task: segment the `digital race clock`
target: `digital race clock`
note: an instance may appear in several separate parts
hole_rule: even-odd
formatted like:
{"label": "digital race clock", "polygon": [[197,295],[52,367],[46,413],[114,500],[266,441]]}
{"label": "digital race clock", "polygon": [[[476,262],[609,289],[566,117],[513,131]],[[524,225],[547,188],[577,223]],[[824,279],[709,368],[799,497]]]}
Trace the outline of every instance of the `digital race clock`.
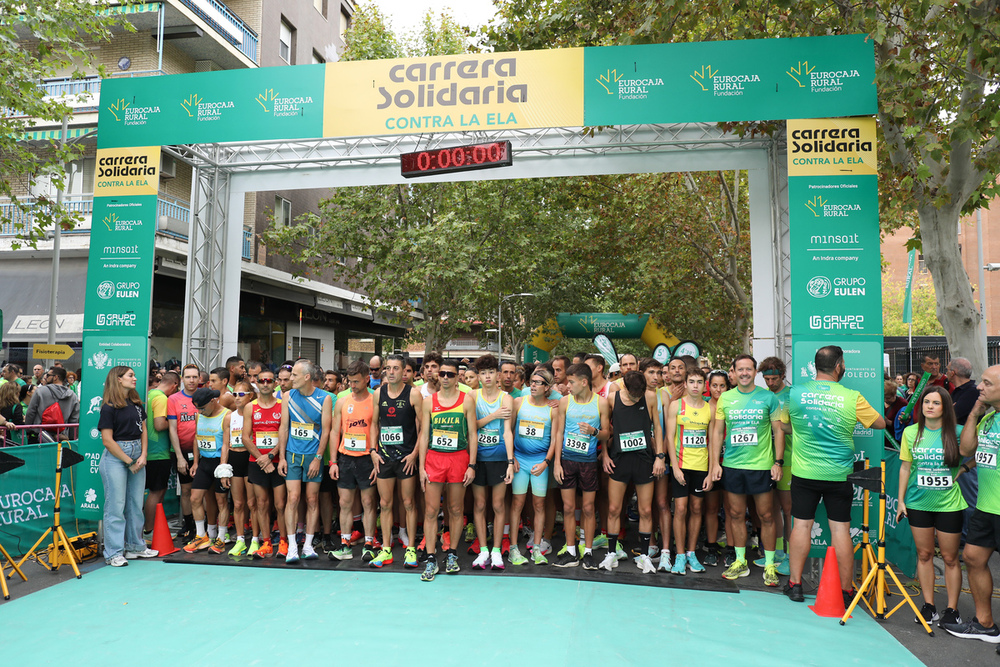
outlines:
{"label": "digital race clock", "polygon": [[495,142],[437,149],[404,154],[400,155],[401,175],[407,178],[429,175],[506,166],[512,166],[512,153],[510,140]]}

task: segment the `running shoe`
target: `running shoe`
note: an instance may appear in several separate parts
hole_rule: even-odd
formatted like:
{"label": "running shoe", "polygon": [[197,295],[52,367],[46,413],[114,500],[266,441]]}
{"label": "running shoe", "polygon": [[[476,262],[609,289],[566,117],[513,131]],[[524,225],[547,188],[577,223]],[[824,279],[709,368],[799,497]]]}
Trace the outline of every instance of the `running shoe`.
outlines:
{"label": "running shoe", "polygon": [[298,553],[297,546],[293,547],[290,547],[285,559],[286,565],[293,565],[298,563],[300,559]]}
{"label": "running shoe", "polygon": [[240,556],[244,554],[247,550],[247,548],[244,539],[237,539],[237,540],[234,546],[229,552],[229,556]]}
{"label": "running shoe", "polygon": [[585,552],[582,559],[582,568],[585,570],[596,570],[598,567],[593,555],[591,552]]}
{"label": "running shoe", "polygon": [[790,563],[788,559],[786,559],[777,564],[777,574],[784,576],[790,576]]}
{"label": "running shoe", "polygon": [[564,517],[562,512],[560,511],[556,511],[555,516],[554,523],[557,524],[563,524],[564,522]]}
{"label": "running shoe", "polygon": [[478,538],[477,536],[471,543],[468,549],[468,554],[474,556],[480,554],[481,550]]}
{"label": "running shoe", "polygon": [[370,563],[376,556],[375,548],[373,542],[365,542],[362,553],[362,563]]}
{"label": "running shoe", "polygon": [[786,596],[793,602],[804,602],[804,597],[801,583],[792,584],[790,581],[785,587],[783,591]]}
{"label": "running shoe", "polygon": [[971,620],[963,623],[949,624],[941,625],[945,630],[954,636],[962,638],[977,639],[995,644],[1000,642],[1000,630],[995,623],[988,629],[981,625],[975,616]]}
{"label": "running shoe", "polygon": [[110,558],[106,560],[107,564],[114,567],[119,567],[126,566],[129,564],[127,559],[121,554],[117,554]]}
{"label": "running shoe", "polygon": [[620,560],[624,560],[628,558],[628,554],[623,549],[620,540],[616,548],[616,557]]}
{"label": "running shoe", "polygon": [[763,576],[764,584],[769,587],[775,587],[779,586],[779,582],[776,565],[772,563],[773,564],[765,566]]}
{"label": "running shoe", "polygon": [[603,569],[609,572],[614,568],[618,567],[618,562],[616,557],[614,553],[608,552],[598,567],[598,569]]}
{"label": "running shoe", "polygon": [[512,545],[511,549],[508,555],[508,559],[511,564],[516,566],[518,565],[522,565],[528,562],[528,560],[525,556],[521,554],[517,545]]}
{"label": "running shoe", "polygon": [[686,553],[686,561],[687,567],[691,572],[700,573],[705,572],[706,568],[700,563],[695,552],[691,551]]}
{"label": "running shoe", "polygon": [[464,533],[464,541],[467,543],[473,542],[476,537],[475,531],[475,527],[474,523],[470,522],[465,526]]}
{"label": "running shoe", "polygon": [[536,547],[532,551],[532,557],[534,565],[544,565],[548,564],[548,560],[545,555],[542,548]]}
{"label": "running shoe", "polygon": [[672,571],[672,566],[671,553],[669,550],[661,551],[658,567],[658,571],[668,573]]}
{"label": "running shoe", "polygon": [[510,539],[508,535],[503,535],[501,542],[500,550],[502,555],[508,555],[511,545]]}
{"label": "running shoe", "polygon": [[155,558],[159,555],[158,551],[147,548],[140,551],[136,551],[126,550],[124,556],[127,560]]}
{"label": "running shoe", "polygon": [[501,551],[493,550],[490,555],[491,561],[491,569],[501,571],[505,570],[505,566],[503,560],[503,555]]}
{"label": "running shoe", "polygon": [[732,580],[748,576],[750,573],[749,567],[746,561],[738,558],[722,575],[724,579]]}
{"label": "running shoe", "polygon": [[208,549],[210,553],[217,554],[222,554],[225,549],[225,543],[222,539],[218,537],[212,540]]}
{"label": "running shoe", "polygon": [[607,534],[602,533],[595,536],[592,544],[592,548],[595,549],[607,548],[609,544]]}
{"label": "running shoe", "polygon": [[540,543],[541,551],[542,555],[547,555],[552,552],[552,548],[551,543],[547,540],[543,538]]}
{"label": "running shoe", "polygon": [[334,559],[340,561],[353,559],[353,553],[350,545],[346,542],[342,542],[340,547],[332,551],[328,552],[328,557],[332,560]]}
{"label": "running shoe", "polygon": [[254,559],[261,559],[272,556],[274,553],[272,545],[270,540],[265,540],[253,554]]}
{"label": "running shoe", "polygon": [[578,565],[579,561],[577,556],[570,553],[566,547],[563,547],[552,562],[552,566],[562,568],[575,567]]}
{"label": "running shoe", "polygon": [[940,618],[939,627],[943,628],[945,624],[952,624],[957,625],[962,623],[961,618],[957,610],[949,607],[941,613]]}
{"label": "running shoe", "polygon": [[435,559],[428,558],[423,571],[420,576],[421,581],[428,582],[433,580],[439,571],[439,567]]}
{"label": "running shoe", "polygon": [[650,544],[648,552],[649,559],[654,559],[658,557],[661,551],[660,547],[654,544]]}
{"label": "running shoe", "polygon": [[441,535],[442,549],[446,551],[450,550],[451,546],[450,531],[446,531]]}
{"label": "running shoe", "polygon": [[[936,610],[935,605],[925,602],[921,608],[920,612],[920,616],[929,624],[940,619],[940,617]],[[915,616],[914,621],[916,623],[920,623],[920,619]]]}
{"label": "running shoe", "polygon": [[718,550],[714,547],[708,547],[705,558],[705,565],[714,567],[718,566]]}
{"label": "running shoe", "polygon": [[279,558],[286,558],[288,552],[289,546],[287,539],[280,539],[277,553]]}
{"label": "running shoe", "polygon": [[674,561],[673,566],[670,570],[671,574],[683,576],[686,575],[687,568],[686,565],[686,554],[678,554]]}
{"label": "running shoe", "polygon": [[638,561],[636,564],[643,574],[656,573],[656,568],[649,556],[644,554],[640,556]]}
{"label": "running shoe", "polygon": [[534,545],[534,531],[530,529],[527,529],[527,533],[526,538],[527,542],[526,546],[529,551],[533,549]]}
{"label": "running shoe", "polygon": [[484,549],[479,552],[479,553],[473,562],[472,566],[474,570],[486,570],[487,565],[490,561],[490,555],[488,550]]}
{"label": "running shoe", "polygon": [[455,553],[448,553],[447,557],[446,562],[445,570],[446,574],[454,574],[459,572],[461,568],[460,568],[457,556]]}
{"label": "running shoe", "polygon": [[845,609],[850,606],[857,592],[852,586],[851,590],[847,591],[842,591],[842,593]]}
{"label": "running shoe", "polygon": [[313,546],[309,545],[310,546],[303,546],[301,554],[301,558],[304,560],[316,560],[319,558],[318,554]]}
{"label": "running shoe", "polygon": [[198,536],[183,547],[183,550],[187,553],[192,553],[203,550],[208,549],[211,544],[211,540],[206,536]]}
{"label": "running shoe", "polygon": [[[787,553],[781,550],[777,550],[775,553],[774,562],[776,565],[787,561]],[[755,566],[763,568],[766,564],[766,557],[762,557],[752,561]]]}
{"label": "running shoe", "polygon": [[362,541],[363,537],[362,533],[358,530],[353,530],[349,539],[351,547],[352,546]]}
{"label": "running shoe", "polygon": [[400,527],[398,535],[398,541],[402,546],[406,547],[410,547],[410,539],[405,527]]}
{"label": "running shoe", "polygon": [[260,542],[254,538],[251,543],[246,553],[247,556],[253,558],[260,548]]}
{"label": "running shoe", "polygon": [[387,547],[383,547],[376,556],[369,564],[371,568],[381,568],[385,566],[391,565],[394,561],[391,548]]}
{"label": "running shoe", "polygon": [[412,547],[407,547],[404,553],[404,567],[407,568],[412,569],[416,568],[418,564],[417,554],[415,548],[411,546]]}

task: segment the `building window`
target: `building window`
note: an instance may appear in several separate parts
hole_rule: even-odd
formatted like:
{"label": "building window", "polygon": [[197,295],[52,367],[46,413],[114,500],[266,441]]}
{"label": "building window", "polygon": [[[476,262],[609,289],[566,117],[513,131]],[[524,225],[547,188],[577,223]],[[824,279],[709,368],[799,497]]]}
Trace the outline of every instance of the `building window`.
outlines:
{"label": "building window", "polygon": [[352,21],[351,17],[342,6],[340,14],[340,33],[341,41],[344,41],[344,37],[347,31],[350,29]]}
{"label": "building window", "polygon": [[96,158],[92,157],[86,157],[71,162],[67,170],[66,177],[66,196],[92,195],[94,192]]}
{"label": "building window", "polygon": [[279,37],[279,57],[289,64],[293,64],[292,57],[292,52],[294,31],[283,19],[280,24]]}
{"label": "building window", "polygon": [[327,16],[327,0],[313,0],[314,8],[319,12],[325,17]]}
{"label": "building window", "polygon": [[321,64],[325,63],[325,59],[321,56],[314,50],[312,53],[312,64]]}
{"label": "building window", "polygon": [[275,203],[274,214],[276,226],[281,227],[290,227],[292,223],[291,202],[281,197],[275,196]]}
{"label": "building window", "polygon": [[922,274],[927,273],[926,265],[924,260],[924,256],[922,253],[918,253],[918,273]]}

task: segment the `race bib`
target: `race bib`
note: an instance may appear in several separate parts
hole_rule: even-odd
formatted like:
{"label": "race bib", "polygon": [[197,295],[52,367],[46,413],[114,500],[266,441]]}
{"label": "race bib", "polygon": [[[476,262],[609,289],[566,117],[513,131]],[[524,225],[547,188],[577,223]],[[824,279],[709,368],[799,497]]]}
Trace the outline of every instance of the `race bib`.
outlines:
{"label": "race bib", "polygon": [[696,449],[697,448],[706,448],[707,444],[707,432],[703,429],[685,429],[683,434],[681,443],[684,448]]}
{"label": "race bib", "polygon": [[566,450],[581,453],[588,453],[590,446],[590,437],[580,434],[565,434],[564,447]]}
{"label": "race bib", "polygon": [[258,432],[256,435],[255,445],[260,450],[270,450],[277,446],[278,435],[277,432]]}
{"label": "race bib", "polygon": [[439,451],[457,451],[459,442],[458,433],[453,431],[446,431],[436,429],[432,431],[432,448]]}
{"label": "race bib", "polygon": [[921,488],[936,489],[947,489],[952,487],[953,483],[953,478],[948,474],[924,474],[922,473],[917,475],[917,486]]}
{"label": "race bib", "polygon": [[627,452],[638,451],[646,449],[646,439],[643,431],[636,431],[634,432],[624,433],[619,436],[620,449],[623,453]]}
{"label": "race bib", "polygon": [[196,435],[196,439],[199,450],[206,451],[213,451],[216,447],[216,441],[215,436],[209,435]]}
{"label": "race bib", "polygon": [[380,429],[379,441],[384,446],[399,446],[403,444],[403,437],[402,426],[382,426]]}
{"label": "race bib", "polygon": [[343,445],[346,452],[364,453],[367,449],[367,436],[364,434],[345,434],[343,440]]}
{"label": "race bib", "polygon": [[518,424],[518,435],[524,438],[539,439],[541,438],[544,432],[544,424],[545,423],[525,420],[521,420]]}
{"label": "race bib", "polygon": [[758,434],[756,428],[751,427],[749,428],[734,429],[730,435],[730,444],[734,446],[747,446],[756,445],[758,442]]}
{"label": "race bib", "polygon": [[312,440],[314,433],[314,425],[311,423],[305,423],[294,421],[292,420],[289,431],[290,437],[302,440]]}
{"label": "race bib", "polygon": [[977,465],[985,468],[996,469],[997,465],[997,456],[996,452],[992,452],[981,450],[977,450],[975,454],[975,460]]}
{"label": "race bib", "polygon": [[500,435],[498,429],[483,428],[478,431],[478,442],[479,446],[490,447],[494,447],[500,444]]}
{"label": "race bib", "polygon": [[243,448],[242,439],[242,429],[238,430],[231,430],[230,443],[231,448]]}

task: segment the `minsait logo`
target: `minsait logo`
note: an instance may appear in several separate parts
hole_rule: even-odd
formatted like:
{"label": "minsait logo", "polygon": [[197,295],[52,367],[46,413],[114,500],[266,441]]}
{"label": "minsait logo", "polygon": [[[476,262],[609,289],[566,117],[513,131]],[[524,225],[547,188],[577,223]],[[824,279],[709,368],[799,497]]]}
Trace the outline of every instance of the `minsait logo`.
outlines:
{"label": "minsait logo", "polygon": [[808,294],[815,298],[824,298],[830,294],[834,288],[831,280],[824,276],[815,276],[807,282],[806,289]]}
{"label": "minsait logo", "polygon": [[831,330],[839,331],[842,330],[863,330],[864,326],[864,315],[812,315],[809,319],[809,329],[826,331]]}
{"label": "minsait logo", "polygon": [[751,84],[760,83],[760,77],[756,74],[720,74],[720,70],[714,68],[710,65],[705,65],[699,70],[695,70],[690,76],[699,86],[703,92],[711,91],[716,96],[742,96]]}
{"label": "minsait logo", "polygon": [[100,298],[105,300],[110,299],[114,296],[115,290],[115,285],[113,281],[102,281],[97,288],[97,294]]}

